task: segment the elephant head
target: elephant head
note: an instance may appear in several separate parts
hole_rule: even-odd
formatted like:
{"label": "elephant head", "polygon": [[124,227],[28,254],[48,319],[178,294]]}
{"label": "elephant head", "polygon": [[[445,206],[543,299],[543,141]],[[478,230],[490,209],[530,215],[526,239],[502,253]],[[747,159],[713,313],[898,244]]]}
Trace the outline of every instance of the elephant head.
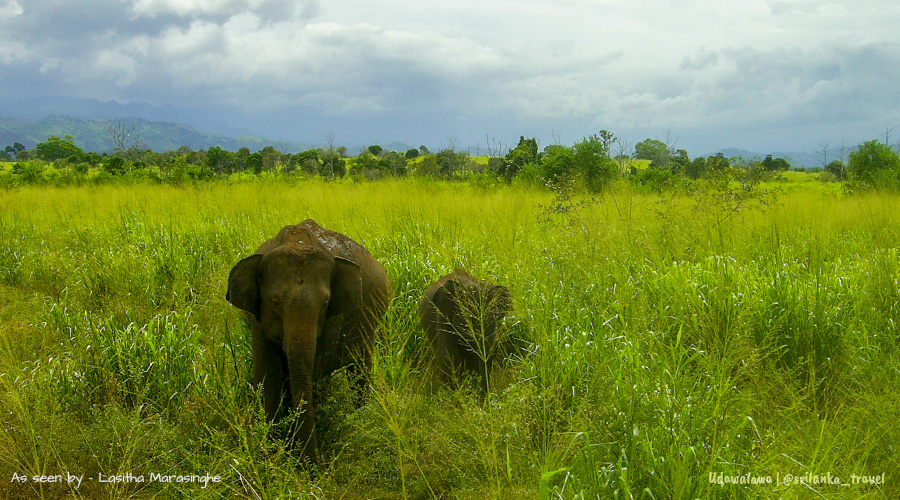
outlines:
{"label": "elephant head", "polygon": [[446,319],[448,332],[458,337],[470,350],[483,359],[487,359],[495,349],[497,342],[497,327],[509,310],[511,302],[509,290],[505,287],[471,279],[465,279],[458,275],[453,279],[448,280],[435,291],[432,301]]}
{"label": "elephant head", "polygon": [[[365,339],[386,308],[387,275],[366,250],[345,236],[322,229],[311,220],[299,225],[286,227],[277,237],[263,245],[256,253],[239,261],[230,272],[226,300],[249,313],[252,332],[253,370],[254,382],[262,385],[265,410],[269,420],[277,420],[290,408],[300,412],[292,440],[302,445],[305,456],[314,462],[318,458],[312,388],[315,381],[339,367],[351,363],[364,348]],[[345,255],[336,255],[340,249],[348,250]]]}

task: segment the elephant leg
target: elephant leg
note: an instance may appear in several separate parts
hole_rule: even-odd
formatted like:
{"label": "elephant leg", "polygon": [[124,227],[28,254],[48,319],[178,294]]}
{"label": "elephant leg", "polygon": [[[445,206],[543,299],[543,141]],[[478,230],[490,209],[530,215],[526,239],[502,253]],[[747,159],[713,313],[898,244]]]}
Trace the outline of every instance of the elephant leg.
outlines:
{"label": "elephant leg", "polygon": [[262,333],[254,331],[252,337],[252,356],[253,378],[255,384],[262,384],[264,410],[269,421],[274,421],[280,418],[286,411],[284,396],[286,391],[286,375],[287,367],[284,362],[284,354],[280,347],[268,341]]}
{"label": "elephant leg", "polygon": [[457,354],[453,348],[453,339],[444,331],[440,330],[434,338],[435,360],[435,367],[442,382],[446,385],[452,385],[455,373],[456,360],[454,359]]}

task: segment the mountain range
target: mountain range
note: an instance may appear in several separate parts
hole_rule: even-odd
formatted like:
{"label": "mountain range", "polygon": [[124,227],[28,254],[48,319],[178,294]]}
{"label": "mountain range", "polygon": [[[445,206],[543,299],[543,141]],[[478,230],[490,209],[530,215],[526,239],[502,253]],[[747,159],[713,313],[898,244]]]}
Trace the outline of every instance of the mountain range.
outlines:
{"label": "mountain range", "polygon": [[[155,151],[173,151],[185,145],[194,150],[207,149],[217,146],[233,152],[245,146],[253,152],[270,145],[281,151],[293,153],[324,146],[266,139],[247,135],[232,136],[201,131],[184,124],[135,118],[83,118],[59,115],[51,115],[38,119],[0,119],[0,149],[18,142],[28,149],[32,149],[37,143],[46,141],[49,136],[63,137],[70,134],[75,144],[86,151],[101,153],[113,150],[112,128],[118,125],[132,128],[139,133],[141,147]],[[740,156],[746,159],[762,159],[768,154],[787,159],[793,167],[812,168],[821,166],[821,155],[816,153],[790,152],[762,153],[732,148],[726,148],[707,154],[709,156],[721,153],[728,158]],[[404,152],[413,147],[399,142],[380,145],[386,150]],[[365,145],[356,145],[347,149],[354,154],[364,149]],[[476,148],[474,154],[479,154],[481,148]]]}
{"label": "mountain range", "polygon": [[[326,146],[268,139],[245,135],[235,137],[201,131],[185,124],[151,121],[140,118],[113,119],[109,118],[82,118],[58,115],[51,115],[37,120],[9,119],[0,118],[0,149],[20,142],[27,150],[51,136],[63,137],[71,135],[74,143],[85,151],[100,153],[111,151],[114,143],[111,129],[118,126],[134,129],[140,138],[140,147],[159,152],[176,150],[184,145],[194,150],[207,149],[217,146],[233,152],[245,146],[252,151],[257,151],[267,146],[272,146],[279,151],[293,153]],[[382,145],[384,150],[404,152],[413,147],[397,142]],[[364,144],[347,148],[353,155],[366,148]]]}
{"label": "mountain range", "polygon": [[101,153],[110,151],[113,147],[111,128],[117,125],[133,128],[139,138],[139,146],[154,151],[173,151],[184,145],[196,150],[205,149],[216,146],[233,151],[246,147],[254,151],[270,145],[281,151],[296,152],[310,149],[312,146],[288,141],[275,141],[249,136],[231,137],[203,132],[186,125],[167,122],[154,122],[138,118],[115,119],[97,118],[80,118],[68,116],[52,115],[33,121],[10,119],[0,119],[0,148],[19,142],[28,150],[51,136],[63,137],[70,134],[75,144],[86,151]]}

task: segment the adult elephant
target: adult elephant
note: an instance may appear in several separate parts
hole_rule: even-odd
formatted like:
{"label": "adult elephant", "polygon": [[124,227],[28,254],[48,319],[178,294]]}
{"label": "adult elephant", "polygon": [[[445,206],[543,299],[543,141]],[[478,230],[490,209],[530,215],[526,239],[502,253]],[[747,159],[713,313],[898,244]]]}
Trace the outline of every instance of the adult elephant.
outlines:
{"label": "adult elephant", "polygon": [[419,305],[420,324],[431,342],[435,356],[435,364],[440,376],[447,383],[456,376],[470,374],[480,378],[482,390],[487,391],[489,374],[494,362],[505,354],[510,340],[498,329],[501,321],[512,308],[511,295],[506,287],[476,279],[464,270],[458,270],[440,278],[427,289]]}
{"label": "adult elephant", "polygon": [[291,442],[302,443],[304,456],[312,462],[317,462],[317,443],[315,429],[315,409],[312,392],[314,382],[337,369],[355,362],[367,364],[374,332],[385,313],[390,300],[391,288],[386,271],[366,249],[345,235],[325,229],[309,218],[299,224],[285,227],[273,238],[262,244],[254,254],[239,261],[230,272],[226,299],[235,306],[251,314],[253,381],[262,385],[265,412],[270,421],[281,419],[289,407],[302,412]]}

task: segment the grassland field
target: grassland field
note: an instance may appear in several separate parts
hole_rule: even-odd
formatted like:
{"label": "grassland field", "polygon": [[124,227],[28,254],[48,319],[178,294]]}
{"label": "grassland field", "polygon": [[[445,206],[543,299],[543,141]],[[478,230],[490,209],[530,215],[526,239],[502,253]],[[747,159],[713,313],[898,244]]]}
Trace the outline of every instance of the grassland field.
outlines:
{"label": "grassland field", "polygon": [[[474,187],[468,184],[405,179],[366,183],[271,179],[237,182],[214,181],[178,187],[149,184],[16,188],[0,192],[0,499],[311,498],[443,499],[590,498],[681,499],[703,498],[900,499],[900,196],[893,194],[843,194],[836,186],[793,172],[763,202],[738,205],[726,198],[637,193],[624,183],[592,199],[519,186]],[[320,444],[325,462],[311,470],[273,438],[250,378],[249,330],[241,312],[224,300],[228,270],[283,226],[310,218],[365,245],[389,272],[395,297],[379,332],[367,389],[360,395],[344,370],[318,386]],[[511,288],[515,313],[505,323],[522,347],[492,378],[492,390],[483,398],[470,388],[425,393],[430,354],[416,317],[416,305],[429,282],[458,267]],[[208,473],[220,482],[198,482]]]}

